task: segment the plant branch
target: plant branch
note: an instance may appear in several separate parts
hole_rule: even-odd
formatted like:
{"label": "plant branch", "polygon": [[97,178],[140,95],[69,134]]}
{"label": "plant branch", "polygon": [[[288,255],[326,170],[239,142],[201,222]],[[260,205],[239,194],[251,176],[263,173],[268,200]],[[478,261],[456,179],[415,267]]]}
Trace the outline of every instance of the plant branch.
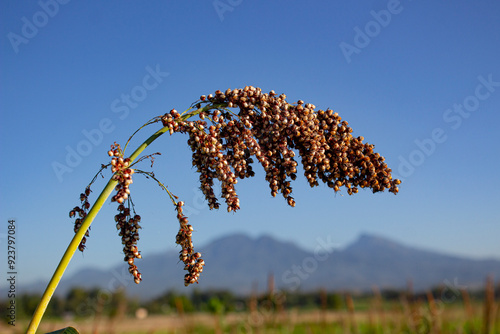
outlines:
{"label": "plant branch", "polygon": [[[37,308],[34,313],[27,330],[26,334],[34,334],[37,330],[42,318],[51,299],[67,267],[89,227],[107,199],[111,194],[119,182],[111,178],[99,196],[83,221],[81,226],[71,241],[45,290],[41,300]],[[134,151],[130,157],[130,162],[133,162],[142,152],[142,151],[163,134],[169,131],[169,127],[167,126],[162,128],[152,135]],[[215,108],[224,106],[224,104],[209,104],[202,108],[199,108],[182,116],[180,120],[185,120],[202,112]]]}
{"label": "plant branch", "polygon": [[108,183],[99,196],[86,217],[85,218],[80,228],[73,238],[66,250],[49,283],[36,310],[28,327],[27,332],[29,334],[34,334],[36,331],[48,305],[69,263],[73,256],[86,232],[89,227],[104,203],[114,189],[117,183],[117,180],[110,179]]}

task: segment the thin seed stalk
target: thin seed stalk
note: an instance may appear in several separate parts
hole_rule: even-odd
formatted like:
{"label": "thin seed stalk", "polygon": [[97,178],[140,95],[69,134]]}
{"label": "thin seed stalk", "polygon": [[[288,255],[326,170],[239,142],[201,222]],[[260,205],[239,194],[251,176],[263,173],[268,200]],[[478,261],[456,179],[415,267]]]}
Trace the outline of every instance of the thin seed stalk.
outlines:
{"label": "thin seed stalk", "polygon": [[34,313],[26,333],[31,334],[35,333],[50,301],[67,267],[84,236],[87,230],[109,196],[112,193],[118,182],[116,180],[110,179],[85,218],[80,228],[71,241],[45,290],[41,300]]}
{"label": "thin seed stalk", "polygon": [[[28,334],[35,334],[50,301],[63,275],[86,232],[102,207],[119,182],[111,177],[107,184],[97,199],[84,219],[81,226],[71,241],[46,288],[40,302],[35,311],[26,332]],[[148,146],[164,133],[169,131],[169,127],[165,126],[152,135],[133,152],[129,158],[132,163],[142,152]],[[217,105],[210,104],[202,108],[197,109],[182,116],[180,120],[185,120],[202,112],[213,108],[217,108]]]}

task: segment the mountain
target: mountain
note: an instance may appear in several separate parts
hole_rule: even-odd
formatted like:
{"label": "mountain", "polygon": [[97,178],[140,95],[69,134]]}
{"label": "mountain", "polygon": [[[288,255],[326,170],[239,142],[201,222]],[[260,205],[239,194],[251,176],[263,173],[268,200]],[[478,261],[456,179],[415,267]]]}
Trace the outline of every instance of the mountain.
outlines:
{"label": "mountain", "polygon": [[[255,286],[262,292],[267,286],[268,274],[274,274],[275,288],[291,290],[311,290],[321,287],[330,290],[368,290],[375,285],[381,288],[404,288],[411,279],[415,290],[423,290],[438,285],[454,284],[458,287],[474,288],[482,285],[487,275],[500,276],[500,260],[477,260],[436,253],[407,246],[379,236],[364,234],[343,250],[332,249],[333,244],[327,237],[318,239],[318,243],[313,252],[303,250],[291,242],[279,241],[269,236],[254,238],[241,234],[237,234],[219,238],[204,247],[196,248],[201,251],[206,264],[197,289],[228,289],[240,294],[249,294]],[[189,292],[183,285],[183,265],[178,261],[178,252],[172,251],[165,253],[150,255],[136,262],[143,277],[143,282],[138,285],[134,284],[126,263],[121,263],[109,270],[85,269],[63,280],[58,287],[57,293],[62,294],[75,285],[88,288],[97,286],[111,291],[123,285],[130,295],[148,299],[161,294],[170,288]],[[39,283],[22,290],[41,290]]]}

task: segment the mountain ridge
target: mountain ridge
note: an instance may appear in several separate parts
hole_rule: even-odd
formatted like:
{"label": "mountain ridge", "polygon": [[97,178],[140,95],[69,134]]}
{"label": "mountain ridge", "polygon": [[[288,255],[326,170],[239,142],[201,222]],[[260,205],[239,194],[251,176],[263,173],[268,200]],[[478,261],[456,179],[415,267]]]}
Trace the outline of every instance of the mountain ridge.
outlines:
{"label": "mountain ridge", "polygon": [[[262,292],[266,287],[269,274],[274,276],[276,288],[290,290],[310,290],[320,288],[331,290],[370,290],[374,284],[380,288],[404,288],[410,280],[416,290],[424,290],[448,281],[457,281],[462,285],[473,288],[481,285],[487,275],[500,276],[500,260],[492,259],[478,260],[431,251],[412,246],[408,246],[385,237],[363,233],[353,242],[341,249],[333,249],[328,241],[318,239],[318,246],[312,251],[303,249],[291,241],[280,241],[269,235],[254,237],[239,233],[219,237],[203,247],[196,248],[202,252],[206,265],[197,289],[227,289],[239,294],[249,294],[255,287]],[[138,285],[134,284],[125,263],[121,263],[108,270],[85,268],[62,280],[56,293],[63,294],[73,286],[81,286],[86,288],[97,287],[113,290],[120,286],[124,286],[129,294],[145,299],[153,298],[169,289],[175,289],[188,292],[193,291],[183,286],[184,267],[179,262],[177,252],[172,250],[149,255],[136,263],[143,276],[143,282]],[[41,290],[36,284],[26,290]]]}

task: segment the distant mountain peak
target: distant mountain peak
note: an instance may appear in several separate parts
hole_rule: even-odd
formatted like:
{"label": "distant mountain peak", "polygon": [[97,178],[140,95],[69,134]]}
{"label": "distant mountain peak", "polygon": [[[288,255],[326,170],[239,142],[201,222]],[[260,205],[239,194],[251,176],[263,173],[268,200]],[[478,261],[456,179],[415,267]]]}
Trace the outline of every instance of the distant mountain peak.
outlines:
{"label": "distant mountain peak", "polygon": [[371,234],[367,233],[362,233],[354,242],[347,246],[345,250],[350,250],[348,251],[357,250],[364,250],[385,248],[388,249],[403,249],[410,248],[389,238]]}

